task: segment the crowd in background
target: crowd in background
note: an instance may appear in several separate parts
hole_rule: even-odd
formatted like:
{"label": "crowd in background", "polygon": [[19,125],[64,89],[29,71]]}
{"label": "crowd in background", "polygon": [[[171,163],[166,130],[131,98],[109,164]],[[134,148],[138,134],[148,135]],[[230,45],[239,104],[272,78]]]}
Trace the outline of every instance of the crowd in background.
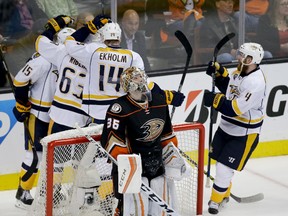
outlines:
{"label": "crowd in background", "polygon": [[[223,63],[233,62],[238,44],[239,4],[239,0],[185,0],[118,0],[117,5],[117,20],[123,30],[121,46],[130,48],[141,54],[147,71],[171,68],[184,65],[185,59],[185,52],[181,44],[174,35],[175,30],[183,31],[194,49],[192,65],[204,65],[212,59],[214,47],[221,38],[230,32],[236,33],[236,37],[227,44],[220,53],[218,60]],[[34,51],[34,40],[43,30],[47,19],[62,14],[69,15],[75,19],[75,25],[82,20],[77,17],[89,12],[94,15],[102,13],[110,14],[111,1],[94,0],[0,0],[0,38],[1,48],[5,53],[7,63],[12,74],[16,73],[25,63]],[[286,57],[288,53],[288,26],[287,22],[288,8],[288,0],[246,0],[245,15],[245,42],[251,41],[261,43],[265,51],[264,59],[282,57]]]}

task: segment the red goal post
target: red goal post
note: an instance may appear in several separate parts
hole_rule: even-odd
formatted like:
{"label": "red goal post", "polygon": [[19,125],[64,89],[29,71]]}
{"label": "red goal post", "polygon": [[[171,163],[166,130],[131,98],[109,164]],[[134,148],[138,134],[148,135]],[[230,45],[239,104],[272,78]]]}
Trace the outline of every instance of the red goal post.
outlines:
{"label": "red goal post", "polygon": [[[107,175],[111,172],[111,167],[107,162],[107,158],[97,151],[96,147],[91,150],[94,145],[90,145],[86,137],[76,129],[50,135],[44,138],[41,142],[43,146],[43,157],[40,166],[40,175],[33,204],[27,215],[48,216],[60,215],[87,215],[104,216],[113,215],[113,210],[115,206],[115,199],[113,195],[111,176]],[[199,123],[180,123],[173,126],[174,130],[178,139],[179,149],[195,163],[188,162],[193,169],[191,176],[175,182],[178,202],[177,212],[182,216],[202,215],[203,205],[203,189],[204,167],[204,151],[205,129],[203,125]],[[92,164],[88,166],[96,170],[101,178],[97,180],[102,182],[92,190],[85,188],[83,193],[83,183],[87,184],[86,180],[92,176],[84,174],[91,171],[80,162],[85,160],[87,166],[87,155],[89,153],[88,162]],[[82,129],[98,143],[101,137],[102,126],[95,126]],[[87,194],[92,194],[94,197],[93,203],[88,204],[86,197]],[[60,185],[61,196],[56,197],[56,192],[55,185]],[[83,203],[78,197],[84,193],[83,198]],[[56,171],[61,170],[61,176]],[[82,168],[85,167],[85,173]],[[93,155],[97,155],[96,159]],[[79,188],[79,181],[81,186]]]}

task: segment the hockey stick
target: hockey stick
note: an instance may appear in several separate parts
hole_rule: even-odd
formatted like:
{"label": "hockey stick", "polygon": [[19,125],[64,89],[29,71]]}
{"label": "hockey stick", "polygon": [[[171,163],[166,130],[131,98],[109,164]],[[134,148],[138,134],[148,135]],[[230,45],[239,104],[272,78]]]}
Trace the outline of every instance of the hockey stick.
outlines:
{"label": "hockey stick", "polygon": [[[155,203],[165,211],[166,211],[169,216],[179,216],[179,214],[172,208],[158,195],[147,185],[142,181],[141,187],[141,191],[147,195],[151,201]],[[86,137],[88,141],[96,145],[98,149],[98,150],[102,151],[105,155],[107,155],[112,162],[116,165],[118,165],[116,159],[113,158],[97,141],[83,130],[80,126],[76,124],[76,129],[77,129]]]}
{"label": "hockey stick", "polygon": [[[26,131],[28,138],[29,141],[31,145],[33,154],[33,158],[32,163],[30,167],[27,171],[22,177],[21,180],[25,182],[31,177],[34,172],[35,168],[36,169],[38,162],[38,157],[34,144],[32,137],[29,131],[27,121],[24,121],[24,128]],[[13,93],[15,100],[15,92],[13,84],[13,79],[12,81],[11,75],[8,69],[8,67],[1,49],[0,50],[0,56],[1,62],[2,64],[8,80],[8,82]]]}
{"label": "hockey stick", "polygon": [[[229,33],[220,40],[214,49],[213,58],[213,62],[216,62],[217,60],[217,56],[221,48],[231,39],[235,36],[235,33]],[[213,126],[213,114],[214,110],[212,105],[210,111],[210,116],[209,135],[209,150],[210,152],[212,142]],[[210,183],[209,179],[210,175],[211,159],[209,153],[208,154],[208,159],[207,172],[207,176],[206,187],[210,187]],[[215,73],[212,73],[212,93],[215,93],[215,76],[216,70],[215,68]]]}
{"label": "hockey stick", "polygon": [[[188,70],[188,68],[193,51],[193,50],[190,43],[187,38],[184,34],[184,33],[179,30],[178,29],[175,33],[175,35],[177,38],[181,43],[184,47],[187,55],[186,62],[183,74],[178,88],[178,92],[181,92],[184,81]],[[175,110],[175,106],[172,107],[171,116],[171,120],[172,120]]]}
{"label": "hockey stick", "polygon": [[[231,192],[230,195],[236,202],[241,203],[251,203],[263,200],[264,198],[264,194],[262,193],[260,193],[246,197],[239,197],[235,195]],[[195,161],[184,152],[182,150],[178,148],[178,149],[180,153],[183,157],[197,168],[198,168],[198,165],[196,161]],[[213,181],[216,179],[210,175],[209,174],[209,179]],[[204,174],[208,177],[207,173],[204,169]]]}

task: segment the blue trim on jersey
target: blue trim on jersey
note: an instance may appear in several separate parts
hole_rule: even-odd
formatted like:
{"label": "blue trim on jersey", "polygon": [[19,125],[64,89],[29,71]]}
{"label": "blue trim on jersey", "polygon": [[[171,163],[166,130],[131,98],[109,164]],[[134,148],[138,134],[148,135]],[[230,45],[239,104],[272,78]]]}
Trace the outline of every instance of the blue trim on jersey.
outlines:
{"label": "blue trim on jersey", "polygon": [[89,104],[94,105],[109,105],[113,103],[116,99],[111,99],[113,100],[100,100],[102,101],[96,100],[83,100],[82,103],[86,105],[91,105]]}
{"label": "blue trim on jersey", "polygon": [[88,116],[87,113],[80,109],[67,105],[65,105],[55,101],[53,101],[52,104],[53,105],[61,109],[66,110],[80,114],[87,116]]}
{"label": "blue trim on jersey", "polygon": [[248,124],[241,122],[235,120],[224,116],[222,114],[221,118],[226,121],[232,124],[242,127],[250,129],[261,127],[263,123],[263,120],[260,122],[256,124]]}
{"label": "blue trim on jersey", "polygon": [[219,76],[221,77],[216,77],[215,80],[215,84],[216,86],[220,91],[222,93],[225,95],[227,90],[230,79],[230,77],[229,76],[225,77]]}
{"label": "blue trim on jersey", "polygon": [[32,109],[43,112],[48,112],[50,108],[51,107],[44,107],[33,104],[32,105]]}
{"label": "blue trim on jersey", "polygon": [[224,101],[219,109],[220,112],[225,115],[230,117],[234,117],[237,116],[237,115],[232,106],[232,102],[231,100],[227,100],[225,96],[224,98]]}
{"label": "blue trim on jersey", "polygon": [[71,36],[77,41],[80,42],[84,42],[85,39],[89,36],[90,32],[90,31],[87,26],[87,25],[83,27],[74,32]]}
{"label": "blue trim on jersey", "polygon": [[[24,163],[22,163],[21,167],[26,170],[29,170],[30,168],[30,166],[28,166]],[[38,172],[38,168],[36,168],[33,172],[33,173],[37,173]]]}
{"label": "blue trim on jersey", "polygon": [[218,186],[215,184],[213,184],[213,188],[217,191],[221,193],[227,192],[226,191],[228,187],[227,188],[223,188]]}

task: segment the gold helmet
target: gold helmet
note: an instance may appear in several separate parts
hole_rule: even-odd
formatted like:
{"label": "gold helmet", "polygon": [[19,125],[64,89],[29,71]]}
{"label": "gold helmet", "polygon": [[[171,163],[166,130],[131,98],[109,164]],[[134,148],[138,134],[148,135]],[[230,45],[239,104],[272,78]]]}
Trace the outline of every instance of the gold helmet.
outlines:
{"label": "gold helmet", "polygon": [[128,68],[121,74],[120,81],[121,86],[125,92],[130,92],[138,91],[144,93],[148,91],[147,75],[146,75],[145,71],[133,66]]}

